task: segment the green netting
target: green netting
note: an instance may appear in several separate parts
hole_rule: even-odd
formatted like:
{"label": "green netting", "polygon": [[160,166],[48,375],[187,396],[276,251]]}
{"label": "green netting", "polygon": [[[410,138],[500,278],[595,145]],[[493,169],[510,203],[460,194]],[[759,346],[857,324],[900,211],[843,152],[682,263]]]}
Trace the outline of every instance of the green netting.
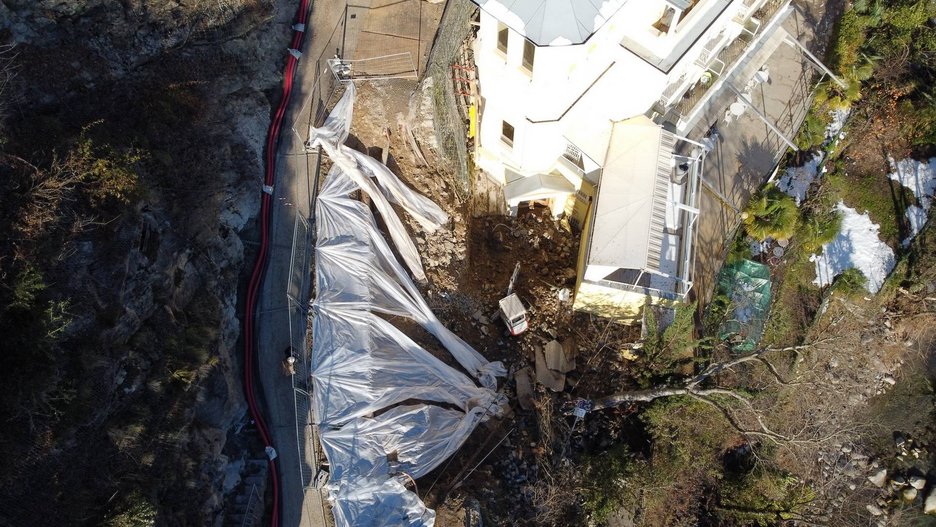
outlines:
{"label": "green netting", "polygon": [[718,292],[730,300],[727,315],[719,330],[719,338],[730,341],[735,352],[750,351],[756,347],[762,335],[769,309],[771,297],[770,269],[766,266],[749,260],[742,260],[724,266],[718,276]]}

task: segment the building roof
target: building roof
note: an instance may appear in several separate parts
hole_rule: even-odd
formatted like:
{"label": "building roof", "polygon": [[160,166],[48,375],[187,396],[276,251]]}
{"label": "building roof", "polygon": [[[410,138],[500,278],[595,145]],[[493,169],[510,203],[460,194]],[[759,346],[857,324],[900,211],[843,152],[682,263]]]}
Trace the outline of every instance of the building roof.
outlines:
{"label": "building roof", "polygon": [[620,9],[627,0],[472,0],[480,7],[506,25],[540,46],[557,46],[583,43]]}
{"label": "building roof", "polygon": [[575,187],[566,179],[560,175],[550,174],[537,174],[529,177],[523,177],[508,183],[504,188],[505,199],[512,204],[531,200],[551,198],[560,193],[569,194],[575,191]]}
{"label": "building roof", "polygon": [[639,117],[617,122],[613,126],[596,201],[587,264],[627,269],[648,269],[648,255],[651,244],[651,232],[655,197],[659,200],[659,188],[667,188],[657,184],[661,158],[672,158],[672,146],[663,143],[664,130],[645,117]]}

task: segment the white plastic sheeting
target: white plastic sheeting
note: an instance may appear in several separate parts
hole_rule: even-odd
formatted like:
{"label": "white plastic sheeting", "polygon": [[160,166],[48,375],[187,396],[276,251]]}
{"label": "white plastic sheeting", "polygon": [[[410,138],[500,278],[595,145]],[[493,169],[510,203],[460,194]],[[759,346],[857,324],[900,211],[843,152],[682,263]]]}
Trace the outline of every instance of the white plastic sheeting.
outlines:
{"label": "white plastic sheeting", "polygon": [[[425,475],[458,450],[483,415],[484,408],[478,407],[470,411],[467,419],[465,413],[429,405],[396,407],[375,418],[363,418],[350,422],[339,430],[326,432],[321,435],[321,442],[331,465],[331,476],[338,479],[361,478],[371,478],[393,472],[403,472],[415,478]],[[433,434],[425,434],[425,430],[431,430]]]}
{"label": "white plastic sheeting", "polygon": [[434,525],[435,512],[427,508],[415,493],[409,491],[404,484],[407,476],[397,476],[389,478],[359,479],[351,483],[340,483],[335,486],[332,512],[337,526],[374,527],[430,527]]}
{"label": "white plastic sheeting", "polygon": [[366,415],[409,399],[448,403],[467,411],[469,404],[482,404],[487,407],[492,401],[492,390],[477,387],[469,378],[434,357],[387,321],[370,312],[328,307],[316,309],[313,337],[317,352],[313,356],[312,370],[314,419],[319,424],[337,425],[356,417]]}
{"label": "white plastic sheeting", "polygon": [[[389,196],[417,220],[427,232],[433,232],[448,220],[447,214],[431,200],[414,192],[403,184],[386,166],[369,156],[350,148],[343,144],[348,135],[351,120],[355,90],[354,84],[349,84],[346,92],[332,111],[322,128],[310,128],[310,148],[321,146],[338,168],[360,188],[370,196],[387,225],[389,233],[401,256],[417,280],[425,280],[425,274],[416,248],[399,218],[391,208]],[[376,179],[384,193],[379,192],[372,178]]]}
{"label": "white plastic sheeting", "polygon": [[[432,527],[435,516],[404,483],[431,471],[458,450],[480,421],[498,412],[502,397],[495,392],[497,377],[506,373],[502,363],[491,363],[443,325],[432,312],[377,227],[373,216],[366,205],[348,196],[359,188],[368,194],[381,215],[399,253],[416,279],[424,278],[416,248],[390,203],[398,204],[430,232],[448,220],[445,214],[436,204],[406,187],[383,164],[340,143],[347,139],[355,90],[351,84],[323,128],[310,129],[310,147],[321,146],[334,163],[316,201],[316,298],[313,304],[312,395],[313,417],[322,432],[320,438],[331,468],[329,492],[337,525]],[[428,352],[377,313],[412,319],[436,337],[466,371],[479,380],[481,386]]]}
{"label": "white plastic sheeting", "polygon": [[324,184],[316,205],[317,238],[316,261],[327,261],[332,265],[318,266],[316,304],[355,306],[388,314],[412,318],[437,338],[456,359],[463,368],[489,388],[496,388],[496,376],[504,376],[507,372],[500,363],[491,363],[439,321],[394,256],[389,246],[377,228],[372,215],[363,203],[350,199],[346,196],[358,187],[348,185],[348,179],[342,176],[342,170],[335,164]]}

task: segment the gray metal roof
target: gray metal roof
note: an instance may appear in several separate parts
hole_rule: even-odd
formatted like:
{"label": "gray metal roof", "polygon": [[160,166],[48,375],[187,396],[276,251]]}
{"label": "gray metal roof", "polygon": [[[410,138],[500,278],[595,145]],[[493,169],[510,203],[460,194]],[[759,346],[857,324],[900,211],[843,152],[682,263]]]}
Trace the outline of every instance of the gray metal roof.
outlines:
{"label": "gray metal roof", "polygon": [[584,42],[594,33],[624,5],[627,0],[472,0],[480,7],[506,25],[540,46],[579,44]]}

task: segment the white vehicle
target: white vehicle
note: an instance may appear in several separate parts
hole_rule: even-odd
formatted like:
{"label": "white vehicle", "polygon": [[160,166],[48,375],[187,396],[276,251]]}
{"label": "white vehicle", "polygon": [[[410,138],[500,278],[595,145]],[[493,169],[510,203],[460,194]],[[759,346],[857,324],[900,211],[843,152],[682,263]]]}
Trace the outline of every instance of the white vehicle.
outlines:
{"label": "white vehicle", "polygon": [[515,267],[510,280],[507,291],[507,296],[500,300],[498,314],[506,324],[511,335],[516,336],[521,334],[528,329],[527,312],[523,304],[515,293],[513,293],[513,289],[519,274],[520,266],[519,261]]}
{"label": "white vehicle", "polygon": [[518,297],[515,293],[512,293],[499,301],[499,314],[506,324],[511,335],[516,336],[521,334],[528,329],[527,311]]}

